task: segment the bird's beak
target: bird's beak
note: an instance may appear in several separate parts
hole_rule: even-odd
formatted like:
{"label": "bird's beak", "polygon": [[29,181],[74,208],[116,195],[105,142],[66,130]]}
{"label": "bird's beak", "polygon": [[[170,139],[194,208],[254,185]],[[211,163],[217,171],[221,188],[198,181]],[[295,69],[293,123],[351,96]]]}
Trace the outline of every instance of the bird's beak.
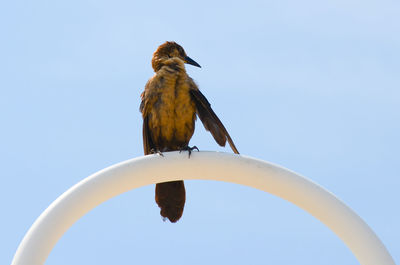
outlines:
{"label": "bird's beak", "polygon": [[196,62],[192,59],[190,57],[186,56],[185,59],[185,63],[198,67],[202,68],[201,67],[197,62]]}

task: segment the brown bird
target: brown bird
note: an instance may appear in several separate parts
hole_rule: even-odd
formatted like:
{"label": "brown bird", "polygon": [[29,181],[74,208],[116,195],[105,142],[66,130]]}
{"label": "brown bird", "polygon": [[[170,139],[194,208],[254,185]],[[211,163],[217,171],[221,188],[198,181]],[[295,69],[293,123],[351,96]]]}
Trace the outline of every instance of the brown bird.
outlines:
{"label": "brown bird", "polygon": [[[140,111],[143,117],[143,135],[144,155],[169,151],[189,151],[189,157],[192,150],[198,147],[189,147],[189,141],[194,133],[196,114],[202,122],[206,130],[210,131],[217,143],[224,147],[227,140],[235,154],[239,153],[226,129],[212,109],[208,101],[191,78],[187,75],[184,64],[185,63],[200,67],[200,65],[187,56],[183,48],[175,42],[165,42],[153,53],[152,64],[155,74],[147,83],[141,97]],[[156,184],[155,199],[160,209],[160,213],[163,218],[167,218],[173,223],[179,220],[183,212],[185,201],[185,188],[182,180]]]}

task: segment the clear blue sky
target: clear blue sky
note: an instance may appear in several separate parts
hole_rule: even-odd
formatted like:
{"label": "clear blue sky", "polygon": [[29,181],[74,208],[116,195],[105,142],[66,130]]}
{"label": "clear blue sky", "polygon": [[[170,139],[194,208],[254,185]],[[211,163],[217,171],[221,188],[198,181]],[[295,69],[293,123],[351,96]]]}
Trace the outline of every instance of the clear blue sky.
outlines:
{"label": "clear blue sky", "polygon": [[[187,67],[187,71],[197,82],[228,129],[241,153],[279,164],[306,176],[334,193],[360,215],[380,237],[396,261],[400,262],[399,159],[400,145],[400,2],[391,0],[351,1],[252,1],[94,1],[23,1],[3,1],[0,5],[0,125],[1,193],[0,264],[9,264],[20,241],[39,214],[64,191],[85,177],[109,165],[142,155],[141,117],[138,111],[140,94],[146,82],[153,74],[150,63],[152,52],[166,40],[176,40],[203,68]],[[264,192],[232,184],[203,181],[187,181],[187,202],[183,218],[177,225],[162,221],[154,199],[154,186],[144,187],[119,196],[99,206],[76,223],[58,243],[49,257],[47,264],[202,264],[359,264],[344,244],[326,227],[307,213],[291,204]],[[192,142],[202,150],[232,151],[218,146],[199,122]]]}

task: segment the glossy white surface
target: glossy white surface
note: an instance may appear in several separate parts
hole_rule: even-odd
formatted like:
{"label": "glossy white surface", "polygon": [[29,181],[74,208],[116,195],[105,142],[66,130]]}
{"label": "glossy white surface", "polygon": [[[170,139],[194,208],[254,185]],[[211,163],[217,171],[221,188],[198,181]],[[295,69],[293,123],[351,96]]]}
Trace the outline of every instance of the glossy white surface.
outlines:
{"label": "glossy white surface", "polygon": [[158,155],[152,155],[133,159],[122,162],[102,170],[86,178],[68,190],[52,203],[38,218],[24,237],[14,257],[12,265],[37,265],[44,264],[49,254],[62,235],[81,217],[95,207],[105,201],[124,192],[146,185],[180,179],[198,179],[230,182],[253,187],[275,195],[291,202],[308,212],[326,225],[346,244],[362,265],[395,265],[394,261],[380,240],[364,221],[348,207],[338,199],[334,195],[317,184],[291,171],[270,163],[241,155],[213,152],[193,152],[191,158],[187,158],[187,152],[168,152],[162,157]]}

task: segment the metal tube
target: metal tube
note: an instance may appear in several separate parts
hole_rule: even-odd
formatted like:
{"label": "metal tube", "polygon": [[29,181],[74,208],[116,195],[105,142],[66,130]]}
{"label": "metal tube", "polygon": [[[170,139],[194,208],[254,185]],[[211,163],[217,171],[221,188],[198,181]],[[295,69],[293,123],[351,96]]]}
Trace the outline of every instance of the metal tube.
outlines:
{"label": "metal tube", "polygon": [[40,265],[44,264],[49,254],[62,235],[82,216],[98,205],[124,192],[146,185],[162,182],[183,179],[194,179],[213,180],[231,182],[256,188],[272,194],[291,202],[308,212],[330,228],[346,244],[362,265],[395,265],[394,261],[381,241],[363,220],[347,206],[331,193],[315,183],[289,170],[267,162],[241,155],[213,152],[193,152],[189,160],[186,152],[167,152],[164,156],[152,155],[136,158],[119,163],[93,174],[72,187],[58,198],[42,213],[29,230],[20,244],[13,259],[12,265]]}

